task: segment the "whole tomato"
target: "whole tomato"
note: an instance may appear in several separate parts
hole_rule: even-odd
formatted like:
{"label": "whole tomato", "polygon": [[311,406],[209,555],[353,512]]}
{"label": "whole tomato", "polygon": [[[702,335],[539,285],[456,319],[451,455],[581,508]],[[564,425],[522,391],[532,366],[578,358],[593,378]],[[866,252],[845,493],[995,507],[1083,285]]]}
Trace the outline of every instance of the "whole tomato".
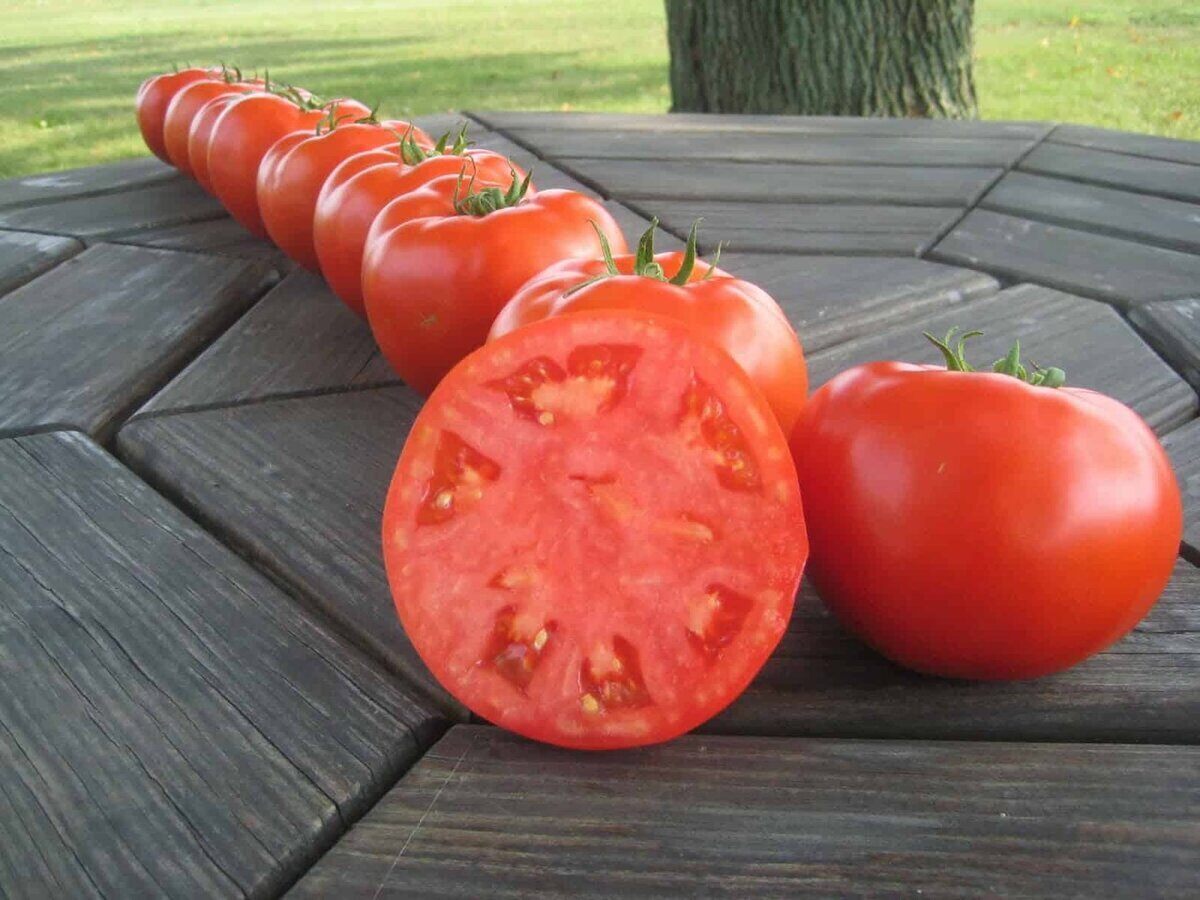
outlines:
{"label": "whole tomato", "polygon": [[596,309],[632,309],[681,319],[695,332],[725,350],[747,372],[765,396],[786,434],[793,428],[807,396],[807,369],[800,341],[778,304],[762,289],[696,258],[696,225],[692,229],[684,252],[653,254],[654,221],[640,240],[637,254],[613,258],[609,247],[601,240],[603,259],[566,259],[540,273],[523,286],[500,312],[490,330],[491,340],[537,320],[558,315]]}
{"label": "whole tomato", "polygon": [[397,135],[406,135],[417,147],[432,148],[435,144],[424,131],[403,120],[377,121],[371,113],[367,117],[340,121],[331,114],[318,124],[316,133],[298,132],[286,135],[273,145],[264,157],[258,171],[257,190],[259,208],[268,234],[275,244],[291,258],[311,271],[320,271],[313,237],[313,219],[318,196],[324,183],[332,171],[349,156],[397,141]]}
{"label": "whole tomato", "polygon": [[235,97],[220,114],[212,128],[207,155],[208,175],[215,194],[230,214],[256,236],[267,237],[257,198],[257,179],[259,166],[267,152],[281,137],[296,131],[313,131],[321,120],[331,115],[335,118],[345,115],[366,116],[371,112],[358,101],[341,99],[323,103],[295,92],[282,93],[262,91]]}
{"label": "whole tomato", "polygon": [[1135,412],[1115,400],[1089,390],[1064,387],[1060,369],[1025,371],[1016,348],[990,372],[975,372],[950,344],[953,335],[938,343],[947,359],[947,368],[881,361],[846,370],[814,393],[791,437],[811,540],[810,570],[821,598],[849,629],[896,663],[934,675],[976,679],[1032,678],[1065,669],[1106,647],[1130,630],[1149,610],[1170,578],[1182,532],[1180,493],[1170,465],[1154,434]]}
{"label": "whole tomato", "polygon": [[467,178],[474,177],[477,185],[507,185],[514,176],[524,178],[525,172],[505,157],[492,151],[461,149],[457,152],[400,156],[389,147],[353,155],[340,164],[326,181],[318,197],[313,224],[314,241],[321,272],[334,293],[359,315],[366,316],[361,286],[363,252],[368,232],[377,215],[392,200],[441,176],[463,174]]}
{"label": "whole tomato", "polygon": [[260,80],[242,80],[241,73],[236,70],[227,70],[220,79],[212,80],[200,80],[187,85],[177,92],[167,107],[163,121],[163,133],[165,150],[169,162],[185,174],[192,174],[192,167],[189,155],[189,135],[194,119],[204,106],[217,97],[234,96],[261,88],[264,83]]}
{"label": "whole tomato", "polygon": [[152,77],[142,83],[136,95],[136,115],[140,131],[147,146],[155,155],[165,162],[171,162],[166,149],[163,130],[165,114],[170,103],[177,93],[190,84],[200,81],[220,81],[222,70],[207,68],[188,68]]}
{"label": "whole tomato", "polygon": [[379,213],[368,234],[363,260],[362,285],[368,320],[379,347],[394,369],[411,386],[426,396],[459,360],[483,344],[496,314],[518,289],[535,274],[560,259],[593,254],[597,227],[621,253],[627,249],[620,229],[604,207],[582,194],[564,190],[528,192],[528,180],[512,179],[508,189],[484,187],[453,175],[434,179],[421,188],[394,199]]}
{"label": "whole tomato", "polygon": [[235,90],[220,95],[210,100],[197,111],[189,127],[187,146],[187,154],[191,175],[204,190],[210,194],[214,193],[208,170],[208,150],[215,125],[223,111],[243,94],[252,92]]}

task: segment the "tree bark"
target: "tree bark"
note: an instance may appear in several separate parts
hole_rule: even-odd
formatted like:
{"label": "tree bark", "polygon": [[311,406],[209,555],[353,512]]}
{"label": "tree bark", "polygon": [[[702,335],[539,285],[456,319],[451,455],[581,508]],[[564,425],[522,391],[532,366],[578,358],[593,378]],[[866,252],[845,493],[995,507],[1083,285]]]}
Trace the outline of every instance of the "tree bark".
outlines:
{"label": "tree bark", "polygon": [[958,118],[977,116],[978,111],[971,63],[973,0],[666,0],[673,111]]}

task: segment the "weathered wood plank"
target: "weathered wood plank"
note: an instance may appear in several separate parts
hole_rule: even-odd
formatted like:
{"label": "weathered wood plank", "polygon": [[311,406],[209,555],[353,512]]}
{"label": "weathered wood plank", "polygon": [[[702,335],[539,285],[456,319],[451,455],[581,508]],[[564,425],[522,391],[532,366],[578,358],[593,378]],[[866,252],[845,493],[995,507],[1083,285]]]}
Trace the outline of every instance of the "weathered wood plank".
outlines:
{"label": "weathered wood plank", "polygon": [[602,194],[616,199],[699,200],[719,199],[729,201],[776,202],[844,202],[882,205],[965,206],[971,202],[1001,173],[999,169],[970,167],[860,166],[827,165],[811,166],[777,164],[666,160],[650,166],[643,161],[575,158],[559,163],[569,174],[597,188]]}
{"label": "weathered wood plank", "polygon": [[563,130],[551,128],[514,129],[509,132],[517,141],[532,147],[541,155],[551,159],[592,158],[649,160],[653,161],[691,159],[785,163],[944,166],[1009,166],[1034,145],[1034,139],[998,140],[988,137],[912,137],[892,135],[811,135],[793,131],[752,133],[748,139],[739,139],[719,130],[690,132],[683,140],[677,132],[642,130]]}
{"label": "weathered wood plank", "polygon": [[495,729],[461,725],[453,729],[293,890],[296,897],[655,896],[1023,896],[1186,897],[1200,891],[1200,786],[1195,778],[1200,750],[1178,747],[687,737],[660,747],[606,754],[571,753],[527,742]]}
{"label": "weathered wood plank", "polygon": [[0,231],[0,295],[7,293],[46,271],[58,263],[81,251],[84,247],[79,241],[69,238],[34,233],[10,231]]}
{"label": "weathered wood plank", "polygon": [[1133,308],[1130,312],[1130,319],[1152,346],[1186,379],[1196,388],[1200,390],[1200,296],[1143,305]]}
{"label": "weathered wood plank", "polygon": [[701,246],[703,252],[712,252],[718,241],[725,241],[729,250],[821,254],[916,255],[929,245],[962,214],[961,208],[835,204],[751,203],[714,200],[657,200],[644,201],[661,219],[666,227],[685,235],[695,218],[702,217]]}
{"label": "weathered wood plank", "polygon": [[399,383],[399,379],[379,353],[367,323],[348,309],[317,276],[298,268],[287,276],[139,411],[138,415],[241,402],[271,397],[321,392],[375,384]]}
{"label": "weathered wood plank", "polygon": [[1056,127],[1046,139],[1051,142],[1085,147],[1196,165],[1200,165],[1200,142],[1160,137],[1088,126],[1063,124]]}
{"label": "weathered wood plank", "polygon": [[980,203],[981,208],[1064,226],[1073,227],[1194,253],[1200,252],[1200,205],[1016,171],[1007,174],[985,196]]}
{"label": "weathered wood plank", "polygon": [[779,302],[810,354],[835,344],[929,313],[997,292],[999,285],[992,277],[976,272],[913,259],[883,259],[723,253],[720,267],[760,286]]}
{"label": "weathered wood plank", "polygon": [[532,173],[532,179],[539,189],[561,189],[572,190],[591,196],[596,196],[596,192],[589,186],[581,182],[571,174],[545,160],[529,149],[518,144],[504,136],[493,132],[483,132],[472,136],[473,145],[479,148],[491,150],[507,157],[527,171]]}
{"label": "weathered wood plank", "polygon": [[176,171],[154,157],[149,156],[120,162],[22,177],[0,181],[0,207],[40,204],[121,190],[168,180],[182,180]]}
{"label": "weathered wood plank", "polygon": [[[640,213],[617,201],[610,200],[602,203],[613,216],[624,233],[631,252],[636,251],[637,241],[650,225],[652,221]],[[678,232],[672,232],[660,217],[660,226],[655,235],[655,253],[684,250],[685,240],[680,238],[679,234],[686,235],[690,227],[690,221]]]}
{"label": "weathered wood plank", "polygon": [[1181,486],[1184,508],[1184,525],[1183,542],[1186,555],[1200,566],[1200,420],[1195,420],[1185,426],[1164,436],[1163,444],[1171,459]]}
{"label": "weathered wood plank", "polygon": [[510,131],[526,129],[607,131],[616,130],[641,130],[655,132],[780,132],[805,134],[852,135],[872,135],[890,137],[927,137],[934,136],[1023,140],[1043,137],[1054,126],[1043,122],[963,121],[921,119],[917,120],[857,117],[815,117],[784,115],[757,115],[674,113],[670,115],[572,112],[471,111],[469,115],[495,129]]}
{"label": "weathered wood plank", "polygon": [[1200,256],[982,210],[974,210],[929,253],[932,259],[982,269],[1013,279],[1033,281],[1123,306],[1193,294],[1200,279]]}
{"label": "weathered wood plank", "polygon": [[939,354],[922,335],[923,330],[941,336],[952,326],[985,331],[983,336],[970,341],[970,357],[980,366],[989,365],[1008,351],[1014,339],[1020,339],[1023,358],[1064,368],[1070,385],[1094,389],[1121,400],[1141,414],[1161,434],[1194,417],[1198,405],[1195,391],[1154,353],[1114,310],[1103,304],[1034,285],[1021,285],[987,298],[923,316],[909,324],[874,333],[809,357],[811,384],[819,385],[846,368],[868,361],[886,359],[941,363]]}
{"label": "weathered wood plank", "polygon": [[266,260],[279,271],[286,272],[294,268],[294,264],[269,241],[253,236],[232,218],[224,217],[204,221],[173,225],[158,226],[128,234],[124,234],[108,239],[113,243],[197,252],[241,258]]}
{"label": "weathered wood plank", "polygon": [[382,566],[379,532],[384,498],[398,456],[421,400],[406,386],[258,403],[235,407],[132,420],[117,436],[118,453],[137,471],[236,548],[330,615],[346,633],[453,710],[460,709],[439,687],[406,639],[393,607]]}
{"label": "weathered wood plank", "polygon": [[114,245],[100,245],[87,250],[5,296],[0,303],[0,435],[53,427],[76,428],[104,438],[116,421],[140,404],[197,350],[250,305],[270,276],[270,268],[263,263]]}
{"label": "weathered wood plank", "polygon": [[215,198],[207,194],[192,180],[174,179],[164,183],[44,205],[0,210],[0,227],[68,235],[94,240],[133,234],[139,231],[224,217],[224,209]]}
{"label": "weathered wood plank", "polygon": [[1148,194],[1154,194],[1191,202],[1200,202],[1200,167],[1144,157],[1049,142],[1040,145],[1018,165],[1021,170],[1100,184]]}
{"label": "weathered wood plank", "polygon": [[436,736],[443,724],[435,708],[326,630],[326,626],[223,547],[83,436],[61,433],[0,440],[0,848],[0,894],[13,897],[272,896],[298,875]]}

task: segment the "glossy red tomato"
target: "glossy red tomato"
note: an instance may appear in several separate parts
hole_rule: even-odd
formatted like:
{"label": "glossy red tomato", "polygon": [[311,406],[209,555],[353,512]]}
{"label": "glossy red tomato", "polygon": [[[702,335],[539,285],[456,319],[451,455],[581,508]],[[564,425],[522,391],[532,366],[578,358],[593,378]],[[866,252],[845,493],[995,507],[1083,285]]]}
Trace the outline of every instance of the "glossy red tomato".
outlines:
{"label": "glossy red tomato", "polygon": [[200,81],[220,81],[221,69],[188,68],[175,72],[162,74],[148,79],[140,85],[136,98],[136,115],[140,131],[147,146],[154,154],[165,162],[171,162],[167,152],[163,133],[164,119],[168,106],[177,93],[190,84]]}
{"label": "glossy red tomato", "polygon": [[621,253],[625,250],[624,238],[610,214],[600,203],[574,191],[556,190],[527,194],[515,178],[507,192],[493,186],[464,195],[470,184],[456,176],[443,176],[390,202],[377,217],[368,234],[363,261],[362,290],[369,323],[382,352],[405,382],[427,395],[453,365],[482,344],[497,313],[522,284],[538,272],[561,259],[594,254],[597,243],[596,226]]}
{"label": "glossy red tomato", "polygon": [[221,113],[213,127],[207,155],[208,173],[215,194],[233,217],[254,234],[265,237],[266,231],[257,200],[257,179],[259,166],[267,152],[281,137],[296,131],[313,131],[321,120],[330,115],[368,116],[370,112],[364,105],[352,100],[335,100],[319,106],[312,106],[309,101],[267,92],[254,92],[233,99]]}
{"label": "glossy red tomato", "polygon": [[490,333],[492,339],[546,317],[595,309],[632,309],[679,318],[700,335],[724,349],[747,371],[769,402],[786,434],[791,431],[807,396],[807,369],[800,341],[777,303],[762,289],[696,259],[696,231],[693,227],[685,252],[653,254],[655,223],[641,239],[638,255],[565,260],[545,270],[522,287],[496,318]]}
{"label": "glossy red tomato", "polygon": [[195,117],[208,102],[221,96],[234,96],[261,88],[262,81],[241,81],[231,76],[217,80],[200,80],[187,85],[174,96],[166,110],[163,122],[164,145],[168,161],[185,174],[192,174],[192,167],[189,155],[189,134]]}
{"label": "glossy red tomato", "polygon": [[719,712],[745,689],[785,632],[806,557],[804,514],[786,441],[762,395],[737,364],[678,320],[625,311],[600,311],[547,319],[505,336],[467,357],[442,381],[416,419],[396,469],[383,516],[383,547],[390,585],[406,634],[440,683],[478,715],[530,738],[590,750],[662,742],[690,730]]}
{"label": "glossy red tomato", "polygon": [[520,179],[527,173],[505,157],[488,150],[467,150],[462,154],[433,155],[411,166],[388,148],[358,154],[345,160],[327,179],[318,198],[313,224],[314,241],[321,272],[332,290],[356,313],[366,316],[361,289],[363,252],[368,232],[377,215],[392,200],[441,176],[464,174],[467,179],[474,177],[477,186],[510,184],[514,171]]}
{"label": "glossy red tomato", "polygon": [[259,207],[269,236],[279,248],[295,261],[312,271],[320,271],[313,236],[314,213],[322,186],[333,170],[348,157],[374,148],[396,143],[398,135],[407,135],[418,147],[433,148],[433,142],[424,131],[405,121],[388,119],[380,123],[370,119],[343,123],[330,121],[328,129],[315,134],[300,132],[285,136],[267,152],[259,169],[257,187]]}
{"label": "glossy red tomato", "polygon": [[1181,537],[1181,501],[1173,472],[1156,438],[1136,413],[1109,397],[1088,390],[1026,383],[1011,354],[1004,372],[975,372],[891,362],[874,363],[845,371],[813,394],[791,438],[812,544],[812,577],[823,599],[847,627],[892,660],[922,672],[973,679],[1031,678],[1062,670],[1103,649],[1131,629],[1149,610],[1171,576]]}
{"label": "glossy red tomato", "polygon": [[204,190],[210,194],[214,193],[208,170],[208,151],[214,127],[222,112],[245,92],[235,91],[217,97],[207,102],[195,115],[189,127],[187,146],[187,153],[191,175]]}

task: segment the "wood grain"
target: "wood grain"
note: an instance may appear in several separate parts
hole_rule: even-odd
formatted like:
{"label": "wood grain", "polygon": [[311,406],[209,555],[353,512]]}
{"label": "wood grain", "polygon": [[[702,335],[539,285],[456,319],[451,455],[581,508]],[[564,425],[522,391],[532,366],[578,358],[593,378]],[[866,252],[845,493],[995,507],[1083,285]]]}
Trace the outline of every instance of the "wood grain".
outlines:
{"label": "wood grain", "polygon": [[1028,155],[1018,166],[1021,170],[1067,178],[1192,202],[1200,202],[1200,167],[1192,165],[1083,147],[1045,142]]}
{"label": "wood grain", "polygon": [[158,226],[111,238],[109,242],[204,253],[241,258],[266,260],[282,273],[290,271],[295,265],[269,241],[253,236],[231,217],[182,224]]}
{"label": "wood grain", "polygon": [[1198,748],[689,737],[655,748],[604,754],[572,753],[530,743],[493,729],[460,725],[452,730],[364,820],[295,887],[294,897],[739,897],[852,896],[1191,897],[1200,889],[1200,793]]}
{"label": "wood grain", "polygon": [[0,817],[0,894],[7,896],[272,896],[285,886],[382,793],[443,727],[436,709],[375,666],[80,434],[62,433],[0,440]]}
{"label": "wood grain", "polygon": [[380,527],[384,499],[399,453],[422,400],[406,386],[263,402],[242,406],[132,420],[118,435],[117,452],[128,464],[229,544],[330,616],[345,633],[393,669],[419,685],[451,712],[463,713],[427,671],[400,626],[387,587],[380,551]]}
{"label": "wood grain", "polygon": [[1167,138],[1080,125],[1059,125],[1048,136],[1047,141],[1159,159],[1200,166],[1200,142]]}
{"label": "wood grain", "polygon": [[1152,346],[1186,379],[1196,388],[1200,390],[1200,296],[1143,305],[1131,309],[1129,318]]}
{"label": "wood grain", "polygon": [[1119,399],[1141,414],[1151,426],[1163,434],[1196,415],[1197,394],[1181,377],[1169,368],[1113,310],[1106,305],[1034,285],[1022,285],[983,299],[918,318],[910,324],[868,335],[809,357],[811,384],[819,385],[846,368],[873,360],[888,359],[941,364],[937,350],[922,336],[925,330],[941,337],[953,326],[984,331],[984,335],[969,342],[969,359],[982,368],[1006,354],[1015,339],[1020,339],[1023,359],[1064,368],[1070,385],[1091,388]]}
{"label": "wood grain", "polygon": [[104,438],[121,418],[137,407],[202,346],[252,303],[273,273],[262,262],[236,261],[195,254],[98,244],[4,297],[0,305],[0,435],[52,428],[75,428]]}
{"label": "wood grain", "polygon": [[0,295],[7,293],[46,271],[62,261],[80,252],[83,248],[82,243],[73,239],[34,233],[11,231],[0,231]]}
{"label": "wood grain", "polygon": [[932,259],[985,270],[1012,279],[1033,281],[1109,302],[1121,307],[1193,294],[1200,279],[1200,256],[1126,240],[977,209],[966,216],[931,252]]}
{"label": "wood grain", "polygon": [[116,191],[163,181],[182,181],[176,170],[151,155],[120,162],[28,176],[0,181],[0,207],[27,206]]}
{"label": "wood grain", "polygon": [[1181,487],[1184,509],[1184,521],[1183,542],[1185,555],[1200,566],[1200,420],[1196,420],[1166,435],[1163,442],[1172,462]]}

